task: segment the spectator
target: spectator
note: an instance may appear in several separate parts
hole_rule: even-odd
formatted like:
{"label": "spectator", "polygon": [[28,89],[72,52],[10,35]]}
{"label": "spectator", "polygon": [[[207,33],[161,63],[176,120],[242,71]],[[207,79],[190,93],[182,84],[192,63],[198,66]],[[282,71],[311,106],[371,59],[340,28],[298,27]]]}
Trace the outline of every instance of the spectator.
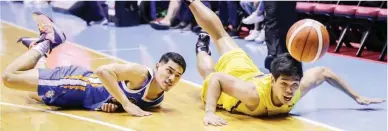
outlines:
{"label": "spectator", "polygon": [[286,37],[288,30],[292,25],[292,24],[296,22],[297,13],[296,10],[296,1],[263,1],[264,5],[265,23],[265,41],[267,46],[268,52],[268,54],[265,60],[265,68],[269,70],[270,70],[270,65],[273,59],[274,58],[279,54],[285,53],[288,52],[286,46]]}
{"label": "spectator", "polygon": [[[180,20],[180,23],[172,28],[173,29],[182,29],[184,31],[188,31],[192,29],[195,22],[194,17],[187,5],[183,3],[181,3],[182,5],[178,15],[178,19]],[[201,1],[204,5],[211,9],[211,5],[210,5],[209,1]]]}
{"label": "spectator", "polygon": [[100,1],[78,1],[80,2],[76,2],[69,10],[70,13],[84,20],[88,26],[96,24],[100,24],[104,25],[108,24],[108,21],[107,10],[105,11],[103,7],[105,3],[106,2]]}
{"label": "spectator", "polygon": [[[219,1],[219,17],[221,21],[224,26],[225,30],[228,32],[231,37],[238,37],[238,27],[240,19],[239,21],[238,17],[238,5],[237,1]],[[228,28],[229,24],[233,27],[230,29]]]}
{"label": "spectator", "polygon": [[181,1],[171,0],[169,3],[168,7],[167,14],[162,20],[157,20],[150,23],[151,27],[158,30],[166,30],[170,28],[171,24],[175,18],[179,10],[181,5]]}
{"label": "spectator", "polygon": [[264,9],[263,2],[259,1],[240,1],[240,4],[244,11],[250,15],[246,18],[242,20],[243,23],[248,25],[250,24],[254,24],[254,29],[250,31],[249,35],[243,39],[248,40],[250,41],[253,40],[260,43],[263,42],[265,39],[265,32],[263,28],[259,28],[264,26],[263,25],[262,21],[264,20],[264,16],[263,15]]}

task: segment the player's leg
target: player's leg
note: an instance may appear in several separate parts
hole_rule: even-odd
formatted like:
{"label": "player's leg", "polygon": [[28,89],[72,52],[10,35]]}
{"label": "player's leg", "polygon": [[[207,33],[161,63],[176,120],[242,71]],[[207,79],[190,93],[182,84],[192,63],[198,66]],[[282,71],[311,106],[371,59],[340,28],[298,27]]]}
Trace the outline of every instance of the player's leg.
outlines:
{"label": "player's leg", "polygon": [[[47,61],[46,63],[47,56],[45,55],[43,55],[38,61],[34,68],[35,69],[46,69],[47,67]],[[42,97],[38,95],[38,92],[32,92],[28,94],[30,95],[29,96],[30,98],[40,102],[43,102]]]}
{"label": "player's leg", "polygon": [[41,103],[45,102],[43,101],[41,96],[39,96],[37,92],[30,92],[28,95],[30,98],[35,100],[39,102],[43,102]]}
{"label": "player's leg", "polygon": [[30,50],[29,50],[22,55],[17,58],[17,59],[7,66],[3,75],[2,78],[4,85],[10,88],[27,91],[37,91],[38,83],[39,76],[38,69],[33,69],[36,65],[39,59],[43,56],[43,52],[47,52],[49,49],[49,43],[47,42],[43,42],[38,44]]}
{"label": "player's leg", "polygon": [[215,63],[213,59],[210,55],[211,55],[211,52],[209,48],[210,38],[208,34],[206,33],[200,33],[198,39],[196,46],[197,62],[197,68],[199,72],[203,79],[206,79],[207,76],[214,71],[214,67]]}
{"label": "player's leg", "polygon": [[[22,43],[25,47],[29,48],[33,46],[36,42],[37,40],[38,42],[39,38],[33,38],[27,37],[23,37],[18,40],[18,42]],[[34,68],[35,69],[40,69],[38,68],[42,69],[47,68],[46,63],[46,57],[47,59],[46,55],[42,55],[44,56],[41,56]],[[35,92],[30,92],[28,95],[30,98],[40,102],[43,102],[42,97],[37,94],[39,93]]]}
{"label": "player's leg", "polygon": [[220,54],[221,55],[229,51],[239,47],[224,29],[222,24],[220,20],[216,14],[202,3],[202,2],[198,0],[195,0],[192,2],[185,1],[189,7],[194,16],[196,21],[201,28],[208,32],[212,39],[213,39]]}
{"label": "player's leg", "polygon": [[2,78],[3,82],[7,87],[27,91],[37,91],[38,86],[39,74],[38,69],[33,69],[36,65],[41,57],[50,50],[55,47],[64,42],[66,38],[63,32],[57,27],[56,27],[51,19],[45,15],[39,12],[34,12],[33,17],[39,28],[41,36],[40,38],[33,47],[29,45],[32,48],[19,57],[8,66],[3,74]]}
{"label": "player's leg", "polygon": [[[46,60],[47,58],[46,56],[42,56],[38,61],[34,68],[35,69],[45,69],[47,68],[47,64]],[[31,92],[30,94],[29,92],[29,96],[30,98],[40,102],[43,102],[42,97],[37,94],[39,93],[35,92]]]}
{"label": "player's leg", "polygon": [[[22,43],[25,47],[29,48],[29,49],[33,47],[31,46],[34,46],[39,39],[40,38],[27,37],[23,37],[19,39],[18,42],[18,43]],[[34,68],[35,69],[43,68],[47,68],[46,62],[47,56],[48,55],[44,55],[41,57],[40,58]]]}

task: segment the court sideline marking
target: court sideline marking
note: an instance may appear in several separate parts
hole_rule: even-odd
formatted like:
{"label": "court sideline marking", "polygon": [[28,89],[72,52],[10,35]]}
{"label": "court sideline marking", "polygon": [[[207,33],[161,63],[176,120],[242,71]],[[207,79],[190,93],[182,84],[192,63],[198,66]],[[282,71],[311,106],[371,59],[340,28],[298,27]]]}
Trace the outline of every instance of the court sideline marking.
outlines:
{"label": "court sideline marking", "polygon": [[148,49],[146,48],[138,47],[136,48],[122,48],[116,49],[102,50],[97,50],[95,51],[104,52],[110,52],[125,51],[131,51],[135,50]]}
{"label": "court sideline marking", "polygon": [[[323,127],[324,127],[331,130],[336,131],[345,131],[345,130],[335,127],[319,122],[315,121],[305,118],[297,116],[290,116],[299,120],[304,121],[308,123]],[[129,63],[129,62],[117,57],[112,56],[108,54],[102,53],[84,46],[79,44],[72,44],[78,47],[94,53],[104,56],[109,58],[118,60],[124,63]],[[4,20],[0,20],[0,22],[2,22],[13,26],[17,28],[21,29],[34,33],[38,33],[38,32],[28,28],[20,26]],[[181,79],[181,81],[198,88],[199,88],[203,87],[199,84],[183,79]]]}
{"label": "court sideline marking", "polygon": [[65,116],[77,119],[94,123],[102,125],[113,128],[125,131],[134,131],[134,130],[124,127],[113,124],[112,124],[105,122],[89,118],[85,117],[78,116],[76,115],[70,114],[54,111],[43,109],[36,108],[29,106],[19,105],[10,103],[2,102],[0,100],[0,105],[10,106],[15,107],[27,109],[41,111],[49,113],[58,115]]}

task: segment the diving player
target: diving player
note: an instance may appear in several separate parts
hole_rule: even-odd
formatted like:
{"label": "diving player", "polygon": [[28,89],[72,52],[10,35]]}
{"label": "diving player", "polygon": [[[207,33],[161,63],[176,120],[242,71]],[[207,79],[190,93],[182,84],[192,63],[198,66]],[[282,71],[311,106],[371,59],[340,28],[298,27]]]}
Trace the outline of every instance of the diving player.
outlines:
{"label": "diving player", "polygon": [[[202,100],[205,104],[205,115],[203,120],[205,125],[224,125],[228,123],[225,120],[215,114],[217,107],[224,109],[231,112],[238,112],[252,116],[263,116],[281,114],[285,114],[291,111],[295,103],[309,91],[326,81],[331,85],[339,89],[352,98],[359,104],[377,104],[386,101],[382,99],[372,99],[361,96],[350,87],[339,77],[329,69],[325,67],[318,67],[312,68],[303,73],[302,63],[296,60],[289,54],[283,54],[274,59],[271,65],[271,74],[265,74],[259,70],[251,59],[234,41],[223,28],[222,24],[216,14],[205,6],[198,0],[189,0],[185,1],[194,15],[196,21],[209,35],[205,33],[200,34],[196,45],[197,61],[198,70],[204,79],[201,95]],[[209,42],[210,36],[214,42],[221,56],[216,64],[210,55]]]}

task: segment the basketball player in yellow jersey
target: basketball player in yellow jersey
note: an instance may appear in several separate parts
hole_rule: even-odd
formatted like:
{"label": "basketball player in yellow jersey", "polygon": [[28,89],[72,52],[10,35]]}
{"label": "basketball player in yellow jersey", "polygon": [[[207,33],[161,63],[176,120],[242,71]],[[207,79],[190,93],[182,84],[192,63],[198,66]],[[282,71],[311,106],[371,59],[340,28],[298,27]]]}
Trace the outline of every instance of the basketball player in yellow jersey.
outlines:
{"label": "basketball player in yellow jersey", "polygon": [[206,7],[199,0],[194,1],[185,1],[194,15],[197,22],[210,36],[214,41],[217,48],[221,55],[216,65],[210,55],[209,44],[209,37],[206,33],[200,34],[196,47],[197,59],[197,66],[201,76],[205,79],[201,94],[202,101],[206,104],[205,109],[206,113],[204,117],[204,125],[224,125],[228,123],[225,120],[215,115],[216,107],[222,108],[232,112],[238,112],[253,116],[264,116],[282,114],[286,114],[292,109],[294,104],[310,90],[316,87],[325,81],[337,88],[338,88],[351,97],[360,104],[372,104],[381,103],[385,101],[381,99],[370,99],[359,95],[352,89],[341,79],[327,68],[323,67],[318,67],[310,69],[303,73],[302,64],[287,54],[280,55],[274,59],[271,65],[271,74],[264,74],[256,67],[250,58],[233,40],[226,32],[216,14]]}

